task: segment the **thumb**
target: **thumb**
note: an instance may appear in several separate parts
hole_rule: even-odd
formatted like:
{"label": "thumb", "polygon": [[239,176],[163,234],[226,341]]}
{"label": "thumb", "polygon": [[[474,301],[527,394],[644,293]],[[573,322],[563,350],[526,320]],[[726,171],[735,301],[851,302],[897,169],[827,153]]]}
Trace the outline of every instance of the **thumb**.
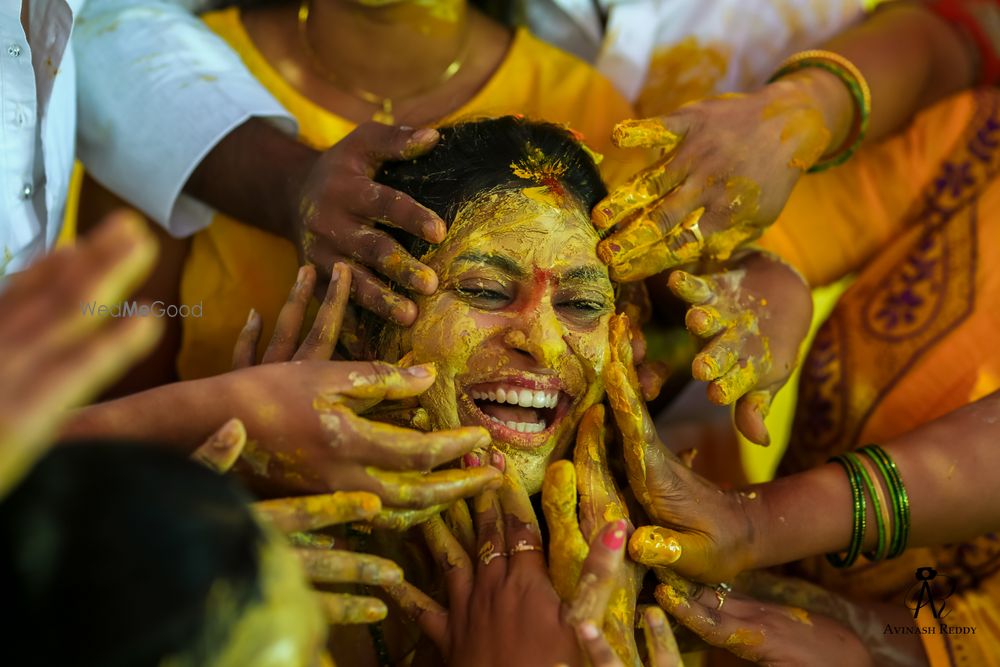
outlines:
{"label": "thumb", "polygon": [[683,550],[677,533],[669,529],[658,526],[643,526],[636,529],[629,541],[628,548],[630,557],[635,561],[649,567],[660,567],[673,566],[682,556]]}
{"label": "thumb", "polygon": [[769,412],[774,395],[774,390],[767,389],[747,393],[737,401],[734,410],[734,422],[738,431],[749,441],[762,446],[767,446],[771,443],[765,420]]}

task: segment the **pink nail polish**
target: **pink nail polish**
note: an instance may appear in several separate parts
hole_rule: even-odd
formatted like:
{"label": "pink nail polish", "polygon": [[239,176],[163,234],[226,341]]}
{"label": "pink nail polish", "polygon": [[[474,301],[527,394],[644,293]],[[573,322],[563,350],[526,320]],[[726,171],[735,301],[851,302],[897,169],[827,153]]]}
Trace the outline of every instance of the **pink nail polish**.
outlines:
{"label": "pink nail polish", "polygon": [[614,529],[604,534],[601,540],[607,548],[613,550],[618,550],[623,546],[626,536],[625,522],[620,520],[615,523]]}
{"label": "pink nail polish", "polygon": [[470,452],[463,456],[463,462],[466,468],[480,467],[481,461],[478,455]]}
{"label": "pink nail polish", "polygon": [[491,465],[502,472],[505,470],[505,458],[499,451],[493,450],[490,455],[491,461]]}

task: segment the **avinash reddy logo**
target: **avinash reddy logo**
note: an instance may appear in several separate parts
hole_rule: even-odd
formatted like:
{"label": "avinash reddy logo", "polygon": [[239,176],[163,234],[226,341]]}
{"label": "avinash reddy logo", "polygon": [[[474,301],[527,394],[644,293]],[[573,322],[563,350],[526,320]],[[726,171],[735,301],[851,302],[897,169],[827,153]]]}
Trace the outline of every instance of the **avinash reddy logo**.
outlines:
{"label": "avinash reddy logo", "polygon": [[925,634],[976,635],[976,626],[949,625],[945,620],[952,611],[948,604],[948,599],[956,592],[957,582],[953,577],[938,573],[934,567],[920,567],[915,572],[916,583],[906,592],[905,604],[913,613],[914,625],[905,626],[885,625],[883,634]]}

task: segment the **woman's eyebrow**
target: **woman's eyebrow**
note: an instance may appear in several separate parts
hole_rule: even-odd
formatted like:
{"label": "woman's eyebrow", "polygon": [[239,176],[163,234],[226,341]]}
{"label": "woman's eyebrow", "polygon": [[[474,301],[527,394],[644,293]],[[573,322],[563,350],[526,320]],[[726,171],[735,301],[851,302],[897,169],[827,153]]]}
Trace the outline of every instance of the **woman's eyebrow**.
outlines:
{"label": "woman's eyebrow", "polygon": [[514,277],[524,277],[526,273],[514,260],[504,255],[493,253],[482,253],[469,251],[461,254],[455,258],[454,262],[466,262],[484,264],[494,267]]}
{"label": "woman's eyebrow", "polygon": [[610,283],[606,267],[595,265],[586,265],[573,268],[562,274],[560,278],[560,282],[581,282],[594,283],[599,282]]}

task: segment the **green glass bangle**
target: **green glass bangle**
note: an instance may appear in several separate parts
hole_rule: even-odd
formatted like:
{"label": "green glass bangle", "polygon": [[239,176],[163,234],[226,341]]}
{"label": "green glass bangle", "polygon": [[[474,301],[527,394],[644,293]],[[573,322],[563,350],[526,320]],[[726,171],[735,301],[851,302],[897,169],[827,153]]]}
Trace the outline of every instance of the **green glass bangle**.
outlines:
{"label": "green glass bangle", "polygon": [[910,509],[908,495],[897,467],[889,455],[877,444],[868,444],[857,451],[866,455],[876,465],[886,482],[893,508],[894,530],[887,559],[896,558],[904,552],[907,545],[910,526]]}
{"label": "green glass bangle", "polygon": [[829,563],[835,567],[840,568],[847,568],[855,563],[861,551],[863,543],[863,538],[866,528],[866,518],[867,508],[863,491],[861,487],[861,482],[851,463],[842,456],[836,456],[827,461],[837,463],[843,467],[847,476],[851,488],[853,512],[851,540],[846,554],[842,557],[834,553],[825,555]]}
{"label": "green glass bangle", "polygon": [[863,554],[869,561],[878,561],[885,557],[886,539],[886,526],[882,512],[882,507],[877,489],[866,467],[856,453],[848,452],[843,455],[854,467],[861,478],[868,492],[868,496],[874,507],[877,536],[877,542],[874,550]]}
{"label": "green glass bangle", "polygon": [[781,67],[767,82],[771,83],[784,76],[809,68],[823,69],[839,78],[847,88],[854,102],[856,114],[851,133],[840,147],[829,158],[824,159],[808,168],[807,173],[817,173],[840,165],[850,159],[860,146],[867,132],[870,118],[870,93],[860,74],[830,59],[834,54],[825,55],[821,52],[805,52],[800,59],[792,59]]}

